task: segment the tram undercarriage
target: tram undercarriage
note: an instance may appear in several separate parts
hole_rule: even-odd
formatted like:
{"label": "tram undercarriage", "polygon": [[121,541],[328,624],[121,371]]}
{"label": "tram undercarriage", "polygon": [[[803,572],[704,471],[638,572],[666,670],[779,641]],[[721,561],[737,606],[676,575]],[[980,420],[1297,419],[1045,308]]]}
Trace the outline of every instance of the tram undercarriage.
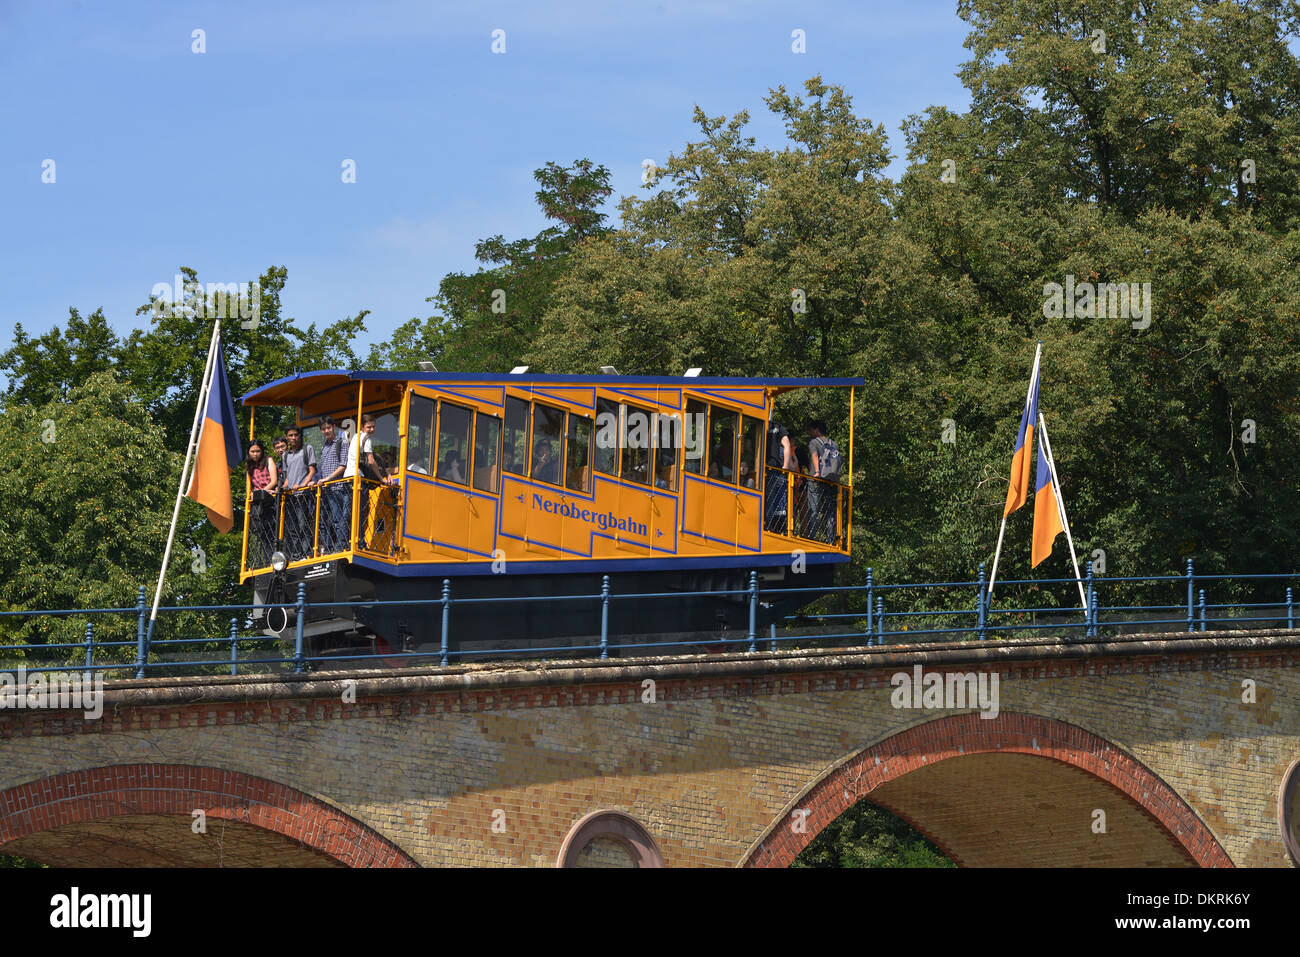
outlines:
{"label": "tram undercarriage", "polygon": [[[423,663],[443,655],[442,579],[393,577],[339,560],[254,578],[255,626],[287,640],[297,636],[295,610],[272,607],[296,602],[299,581],[307,583],[303,654],[321,660],[314,667],[401,666],[401,657],[366,662],[367,654],[410,655]],[[449,660],[487,662],[521,657],[576,658],[599,656],[602,628],[601,573],[461,576],[451,579],[451,602],[448,609],[446,654]],[[749,569],[704,569],[611,573],[606,634],[608,656],[628,657],[735,650],[749,633]],[[756,636],[765,637],[771,624],[819,597],[819,587],[833,585],[834,565],[813,563],[796,575],[788,565],[758,569],[760,590],[755,619]],[[807,588],[795,595],[764,595],[764,589]],[[365,605],[369,601],[420,601],[412,605]],[[619,598],[619,594],[664,596]],[[324,607],[334,603],[349,603],[349,607]]]}

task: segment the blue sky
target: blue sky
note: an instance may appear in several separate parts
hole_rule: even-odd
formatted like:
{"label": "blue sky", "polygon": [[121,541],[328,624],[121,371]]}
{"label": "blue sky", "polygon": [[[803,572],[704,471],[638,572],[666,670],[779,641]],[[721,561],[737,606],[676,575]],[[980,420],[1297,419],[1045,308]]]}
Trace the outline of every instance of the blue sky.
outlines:
{"label": "blue sky", "polygon": [[[642,160],[662,160],[697,135],[690,118],[696,103],[712,116],[748,109],[759,144],[780,146],[785,136],[761,102],[768,89],[783,84],[793,93],[813,74],[846,87],[858,114],[885,125],[896,158],[905,149],[899,126],[906,116],[940,104],[964,110],[970,99],[953,74],[968,54],[954,0],[889,3],[690,2],[594,3],[238,2],[188,3],[0,2],[0,205],[7,228],[0,231],[7,308],[0,320],[0,348],[8,347],[15,322],[36,334],[63,323],[71,305],[88,314],[99,306],[119,334],[148,324],[134,310],[185,264],[210,283],[252,280],[272,263],[289,269],[284,302],[289,315],[320,326],[368,307],[367,342],[381,341],[402,321],[432,312],[428,302],[445,272],[472,269],[474,242],[489,235],[531,236],[546,225],[534,201],[533,169],[586,156],[612,170],[615,198],[639,191]],[[807,53],[791,52],[794,29],[805,30]],[[341,182],[343,160],[356,162],[356,183]],[[505,30],[506,53],[491,53],[495,29]],[[56,183],[42,183],[42,163],[54,159]],[[191,52],[196,28],[205,31],[206,53]]]}

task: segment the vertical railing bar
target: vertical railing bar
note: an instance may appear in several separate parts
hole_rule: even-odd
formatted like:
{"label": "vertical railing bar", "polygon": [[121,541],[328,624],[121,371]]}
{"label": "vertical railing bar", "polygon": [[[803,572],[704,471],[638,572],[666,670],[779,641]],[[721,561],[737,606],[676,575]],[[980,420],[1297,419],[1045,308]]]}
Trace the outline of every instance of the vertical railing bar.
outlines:
{"label": "vertical railing bar", "polygon": [[986,566],[982,561],[979,566],[976,616],[977,618],[978,640],[983,641],[987,639],[986,631],[988,608],[986,600]]}
{"label": "vertical railing bar", "polygon": [[605,660],[608,656],[608,628],[610,593],[610,582],[609,575],[603,575],[601,590],[601,620],[600,643],[600,657]]}
{"label": "vertical railing bar", "polygon": [[1190,632],[1194,631],[1194,576],[1193,559],[1188,558],[1186,575],[1187,585],[1187,631]]}
{"label": "vertical railing bar", "polygon": [[449,620],[451,600],[451,579],[443,579],[441,599],[442,604],[441,625],[441,666],[447,666],[449,656]]}
{"label": "vertical railing bar", "polygon": [[1286,592],[1287,620],[1287,629],[1292,631],[1294,621],[1293,608],[1292,591],[1292,587],[1287,587]]}
{"label": "vertical railing bar", "polygon": [[1199,629],[1202,633],[1206,631],[1206,606],[1205,589],[1199,589]]}
{"label": "vertical railing bar", "polygon": [[142,679],[145,675],[146,613],[148,609],[146,601],[146,589],[142,584],[138,589],[138,600],[137,605],[138,613],[136,677]]}
{"label": "vertical railing bar", "polygon": [[303,673],[305,665],[304,658],[304,634],[306,611],[306,582],[299,582],[296,604],[296,629],[294,667],[294,672],[298,674]]}
{"label": "vertical railing bar", "polygon": [[238,621],[235,617],[230,619],[230,627],[231,659],[230,672],[232,676],[237,676],[237,653]]}
{"label": "vertical railing bar", "polygon": [[759,593],[758,576],[757,570],[751,570],[749,582],[749,618],[748,641],[748,652],[756,652],[756,638],[758,594]]}
{"label": "vertical railing bar", "polygon": [[1093,637],[1095,633],[1094,617],[1095,609],[1095,573],[1092,563],[1088,562],[1085,598],[1086,606],[1084,610],[1085,614],[1085,638]]}
{"label": "vertical railing bar", "polygon": [[873,619],[874,597],[874,583],[873,568],[869,566],[867,570],[866,586],[867,590],[867,632],[866,637],[868,646],[873,645]]}
{"label": "vertical railing bar", "polygon": [[85,670],[88,677],[93,675],[93,644],[94,640],[93,629],[93,621],[88,619],[86,624],[85,643]]}

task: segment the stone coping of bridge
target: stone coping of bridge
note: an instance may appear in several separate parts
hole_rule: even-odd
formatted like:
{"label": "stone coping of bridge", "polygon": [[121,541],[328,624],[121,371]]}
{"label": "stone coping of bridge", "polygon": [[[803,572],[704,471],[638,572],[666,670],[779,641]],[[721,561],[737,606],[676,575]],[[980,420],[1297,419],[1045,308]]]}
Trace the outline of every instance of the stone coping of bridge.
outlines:
{"label": "stone coping of bridge", "polygon": [[358,695],[378,695],[486,691],[545,686],[639,682],[647,678],[662,680],[776,677],[817,672],[911,668],[916,665],[936,667],[976,666],[987,669],[1017,663],[1105,659],[1269,655],[1300,648],[1300,629],[1130,635],[1080,641],[1046,638],[843,648],[820,648],[616,659],[583,659],[318,672],[301,675],[283,674],[193,676],[114,680],[104,683],[105,705],[152,706],[293,698],[336,698],[347,689]]}

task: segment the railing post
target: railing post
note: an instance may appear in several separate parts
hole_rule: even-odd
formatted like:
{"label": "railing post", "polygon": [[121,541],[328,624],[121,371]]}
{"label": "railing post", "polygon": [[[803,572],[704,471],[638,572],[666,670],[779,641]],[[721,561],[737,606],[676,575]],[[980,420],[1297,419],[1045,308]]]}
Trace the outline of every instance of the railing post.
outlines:
{"label": "railing post", "polygon": [[146,590],[143,585],[138,588],[137,608],[138,612],[136,677],[142,679],[145,675],[145,669],[146,613],[148,609],[146,602]]}
{"label": "railing post", "polygon": [[600,656],[603,660],[608,657],[608,627],[610,592],[610,581],[608,575],[603,575],[602,579],[601,594],[601,621],[600,644]]}
{"label": "railing post", "polygon": [[88,620],[86,625],[85,642],[85,669],[88,676],[93,675],[93,621]]}
{"label": "railing post", "polygon": [[748,652],[756,652],[756,636],[758,593],[758,576],[756,571],[751,570],[749,584],[749,611]]}
{"label": "railing post", "polygon": [[873,619],[874,597],[874,584],[873,567],[868,567],[866,572],[867,604],[868,617],[867,628],[867,645],[873,644]]}
{"label": "railing post", "polygon": [[979,567],[977,601],[977,621],[978,639],[982,641],[986,640],[987,607],[986,598],[986,568],[985,563],[980,563]]}
{"label": "railing post", "polygon": [[770,622],[770,651],[777,651],[776,626],[775,621]]}
{"label": "railing post", "polygon": [[877,596],[877,607],[876,642],[878,645],[883,643],[884,630],[883,625],[883,596]]}
{"label": "railing post", "polygon": [[449,622],[451,599],[451,579],[443,579],[441,601],[442,605],[441,628],[441,665],[446,666],[448,662],[449,650]]}
{"label": "railing post", "polygon": [[1292,587],[1287,587],[1286,592],[1287,620],[1287,629],[1292,631],[1294,622],[1292,593]]}
{"label": "railing post", "polygon": [[299,582],[296,604],[296,628],[294,672],[299,674],[303,673],[305,664],[303,651],[306,604],[306,587],[305,582]]}
{"label": "railing post", "polygon": [[1085,638],[1095,636],[1095,623],[1094,619],[1096,603],[1095,598],[1094,567],[1089,561],[1086,581],[1085,606]]}
{"label": "railing post", "polygon": [[1099,636],[1099,595],[1097,591],[1094,591],[1090,603],[1092,623],[1092,632],[1094,637]]}
{"label": "railing post", "polygon": [[230,672],[232,676],[237,675],[237,647],[238,623],[236,618],[232,618],[230,622],[231,663]]}
{"label": "railing post", "polygon": [[1206,632],[1206,612],[1205,589],[1199,589],[1199,616],[1200,632]]}
{"label": "railing post", "polygon": [[1186,574],[1187,588],[1187,631],[1190,632],[1194,631],[1194,576],[1193,561],[1190,557],[1187,561],[1187,570]]}

